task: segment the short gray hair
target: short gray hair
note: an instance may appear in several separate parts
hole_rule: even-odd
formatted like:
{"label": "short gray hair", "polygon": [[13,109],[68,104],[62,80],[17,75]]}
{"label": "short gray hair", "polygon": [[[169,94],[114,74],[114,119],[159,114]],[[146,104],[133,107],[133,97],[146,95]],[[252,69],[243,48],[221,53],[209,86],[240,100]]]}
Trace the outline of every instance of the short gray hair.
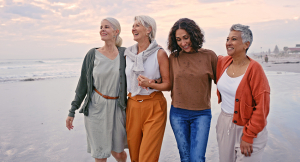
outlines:
{"label": "short gray hair", "polygon": [[113,29],[115,30],[119,30],[119,32],[116,37],[115,45],[118,47],[120,47],[122,44],[122,38],[119,36],[121,32],[121,28],[120,24],[117,19],[110,17],[108,17],[104,19],[101,21],[106,20],[111,24]]}
{"label": "short gray hair", "polygon": [[134,17],[134,21],[137,21],[142,24],[145,28],[149,29],[150,26],[152,29],[148,36],[149,36],[149,40],[151,43],[154,39],[155,41],[156,29],[156,23],[154,19],[152,17],[144,15],[139,15],[141,16],[136,16]]}
{"label": "short gray hair", "polygon": [[246,53],[247,52],[252,43],[253,39],[252,31],[248,28],[250,27],[245,25],[239,24],[233,24],[230,29],[230,31],[240,31],[241,33],[241,35],[243,43],[249,42],[250,44],[248,48],[246,49]]}

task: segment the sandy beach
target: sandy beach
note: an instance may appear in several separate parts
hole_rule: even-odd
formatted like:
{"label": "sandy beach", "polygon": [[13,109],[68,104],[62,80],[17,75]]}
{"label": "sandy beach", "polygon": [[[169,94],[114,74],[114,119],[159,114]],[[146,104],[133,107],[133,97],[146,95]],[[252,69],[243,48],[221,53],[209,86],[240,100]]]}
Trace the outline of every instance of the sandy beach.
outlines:
{"label": "sandy beach", "polygon": [[[83,119],[83,114],[76,113],[74,124],[74,129],[70,132],[65,126],[65,122],[71,102],[75,94],[74,92],[78,81],[77,77],[70,78],[41,80],[35,81],[5,82],[0,84],[1,109],[0,122],[0,162],[17,162],[21,161],[32,162],[39,162],[43,161],[56,162],[92,162],[94,161],[86,151],[87,144]],[[268,123],[267,127],[269,134],[268,143],[263,158],[263,162],[296,162],[300,161],[300,128],[298,125],[300,122],[300,71],[299,64],[272,64],[272,57],[268,63],[260,62],[263,66],[266,72],[271,88],[271,109],[268,118]],[[218,149],[215,130],[216,122],[221,109],[217,103],[216,86],[214,85],[212,91],[212,120],[206,156],[208,162],[218,162]],[[170,124],[168,115],[168,119],[159,161],[162,162],[175,162],[180,161],[176,142]],[[168,109],[169,111],[171,101],[169,92],[164,92],[168,102]],[[115,160],[111,157],[107,161],[114,162]],[[128,161],[130,161],[129,154],[128,155]]]}
{"label": "sandy beach", "polygon": [[265,62],[264,56],[261,58],[257,56],[251,56],[251,58],[252,58],[259,62],[263,67],[265,71],[275,71],[279,73],[282,72],[291,72],[300,73],[300,55],[296,54],[292,55],[281,55],[283,56],[268,55],[268,62]]}

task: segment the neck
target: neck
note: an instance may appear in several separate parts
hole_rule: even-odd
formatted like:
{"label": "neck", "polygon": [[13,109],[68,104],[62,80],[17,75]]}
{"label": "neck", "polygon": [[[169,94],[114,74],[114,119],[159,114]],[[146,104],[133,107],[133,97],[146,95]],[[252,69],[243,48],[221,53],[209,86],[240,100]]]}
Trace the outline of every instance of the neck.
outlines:
{"label": "neck", "polygon": [[115,42],[113,41],[105,41],[105,43],[103,47],[102,48],[103,50],[111,52],[115,50],[116,48]]}
{"label": "neck", "polygon": [[147,49],[149,47],[150,43],[147,37],[147,40],[145,40],[138,42],[138,54],[143,51]]}
{"label": "neck", "polygon": [[233,57],[232,56],[233,61],[232,64],[235,65],[242,65],[246,62],[248,58],[247,58],[246,54],[240,54],[239,56]]}

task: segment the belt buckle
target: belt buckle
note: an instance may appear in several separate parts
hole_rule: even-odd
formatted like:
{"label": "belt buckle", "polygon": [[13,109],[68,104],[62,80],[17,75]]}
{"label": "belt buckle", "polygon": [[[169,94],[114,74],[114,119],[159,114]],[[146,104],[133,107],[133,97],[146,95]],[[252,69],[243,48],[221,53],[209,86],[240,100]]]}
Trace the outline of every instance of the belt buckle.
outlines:
{"label": "belt buckle", "polygon": [[138,102],[143,102],[143,100],[138,100]]}

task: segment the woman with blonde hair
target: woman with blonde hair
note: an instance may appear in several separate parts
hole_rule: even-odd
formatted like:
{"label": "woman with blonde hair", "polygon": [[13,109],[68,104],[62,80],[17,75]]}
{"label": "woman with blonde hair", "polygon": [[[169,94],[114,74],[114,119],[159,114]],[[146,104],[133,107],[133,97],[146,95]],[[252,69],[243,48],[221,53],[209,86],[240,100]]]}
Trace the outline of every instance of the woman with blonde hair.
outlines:
{"label": "woman with blonde hair", "polygon": [[[156,28],[156,24],[154,19],[148,16],[135,16],[132,31],[133,36],[137,44],[127,48],[125,52],[126,60],[126,66],[127,88],[129,95],[126,113],[126,122],[127,138],[131,161],[136,162],[157,162],[159,158],[166,122],[167,108],[167,103],[165,98],[161,91],[170,90],[169,71],[169,64],[168,57],[165,51],[159,47],[155,40]],[[150,79],[157,79],[160,78],[163,80],[160,84],[154,83],[149,83]],[[141,87],[146,87],[149,89],[144,89]]]}
{"label": "woman with blonde hair", "polygon": [[78,109],[85,98],[84,104],[79,112],[85,114],[84,119],[87,137],[87,151],[95,160],[95,162],[105,162],[110,155],[112,154],[118,162],[125,162],[127,157],[126,153],[124,149],[126,143],[125,118],[125,111],[127,100],[125,69],[124,47],[120,47],[122,43],[122,40],[119,35],[121,31],[120,23],[115,19],[110,17],[102,20],[100,28],[100,36],[102,41],[104,41],[104,47],[92,48],[86,55],[82,66],[80,78],[76,90],[76,94],[74,99],[66,121],[66,126],[69,130],[73,129],[73,123],[75,112]]}

